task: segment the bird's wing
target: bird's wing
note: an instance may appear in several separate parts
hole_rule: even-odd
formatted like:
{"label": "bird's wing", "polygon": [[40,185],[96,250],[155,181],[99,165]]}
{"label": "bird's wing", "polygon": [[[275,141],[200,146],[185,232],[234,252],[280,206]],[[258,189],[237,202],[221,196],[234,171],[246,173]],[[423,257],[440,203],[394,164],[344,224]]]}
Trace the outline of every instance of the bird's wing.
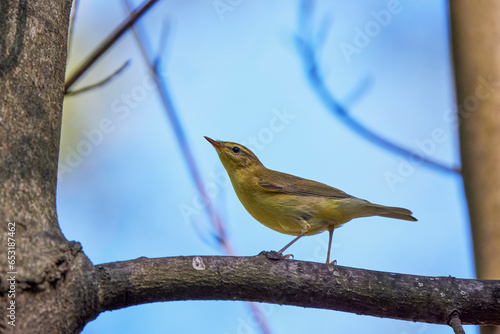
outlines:
{"label": "bird's wing", "polygon": [[276,193],[293,194],[307,196],[318,196],[336,198],[351,198],[354,197],[338,189],[319,182],[314,181],[302,178],[292,175],[273,171],[273,173],[264,173],[258,176],[258,184],[263,190]]}

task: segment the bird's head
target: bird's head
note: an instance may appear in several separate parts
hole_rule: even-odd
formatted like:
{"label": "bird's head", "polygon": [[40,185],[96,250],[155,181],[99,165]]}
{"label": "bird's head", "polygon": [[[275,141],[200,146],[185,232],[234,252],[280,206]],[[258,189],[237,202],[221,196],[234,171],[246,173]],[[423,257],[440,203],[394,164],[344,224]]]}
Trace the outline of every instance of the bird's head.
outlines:
{"label": "bird's head", "polygon": [[260,166],[262,166],[262,164],[252,151],[242,145],[235,143],[231,142],[217,141],[205,136],[205,138],[213,145],[217,152],[222,163],[229,174],[239,169]]}

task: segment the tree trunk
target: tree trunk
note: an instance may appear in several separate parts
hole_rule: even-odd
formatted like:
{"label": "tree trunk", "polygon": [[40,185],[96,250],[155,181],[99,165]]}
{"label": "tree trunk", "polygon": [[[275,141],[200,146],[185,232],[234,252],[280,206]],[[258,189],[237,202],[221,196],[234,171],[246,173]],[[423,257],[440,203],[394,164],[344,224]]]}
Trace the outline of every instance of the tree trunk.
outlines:
{"label": "tree trunk", "polygon": [[[461,155],[464,187],[468,205],[474,250],[477,279],[500,279],[500,101],[500,2],[493,0],[455,0],[450,2],[451,25],[458,110]],[[480,330],[482,334],[500,334],[500,327],[485,327]]]}
{"label": "tree trunk", "polygon": [[[28,1],[0,0],[0,188],[0,273],[1,277],[0,294],[0,332],[10,331],[21,333],[64,333],[80,331],[89,318],[79,318],[90,313],[81,310],[81,306],[94,307],[87,302],[95,299],[85,295],[86,290],[91,293],[97,289],[84,289],[86,282],[95,282],[81,273],[93,274],[92,264],[82,252],[79,244],[66,241],[58,225],[56,210],[56,184],[66,59],[67,32],[71,1],[32,0]],[[11,257],[7,263],[7,254]],[[88,304],[81,304],[82,299]]]}

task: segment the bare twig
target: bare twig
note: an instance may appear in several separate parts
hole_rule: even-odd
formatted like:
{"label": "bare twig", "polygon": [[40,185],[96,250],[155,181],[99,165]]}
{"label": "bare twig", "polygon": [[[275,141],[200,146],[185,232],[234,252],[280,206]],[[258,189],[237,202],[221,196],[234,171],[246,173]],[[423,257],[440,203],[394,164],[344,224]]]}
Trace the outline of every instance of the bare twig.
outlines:
{"label": "bare twig", "polygon": [[448,323],[452,328],[453,329],[455,334],[466,334],[462,326],[462,324],[458,311],[454,311],[448,321]]}
{"label": "bare twig", "polygon": [[130,63],[130,60],[127,60],[123,65],[107,77],[104,79],[98,82],[80,89],[72,90],[66,92],[65,95],[68,96],[72,96],[80,94],[99,87],[104,85],[110,81],[115,77],[121,73]]}
{"label": "bare twig", "polygon": [[146,11],[154,5],[158,0],[148,0],[145,4],[141,5],[139,9],[135,11],[110,34],[77,69],[74,73],[72,73],[66,81],[65,86],[65,91],[68,91],[71,86],[94,64],[96,60],[100,58],[128,29],[133,26],[134,23],[144,15]]}
{"label": "bare twig", "polygon": [[168,37],[170,30],[170,24],[168,20],[163,21],[163,28],[161,31],[160,38],[160,42],[156,57],[155,58],[152,63],[153,67],[158,71],[159,71],[158,67],[160,64],[162,55],[165,53]]}
{"label": "bare twig", "polygon": [[68,59],[70,54],[73,38],[74,27],[76,22],[76,16],[78,8],[79,2],[79,0],[74,0],[73,3],[72,9],[69,26],[68,37],[67,47],[68,57]]}
{"label": "bare twig", "polygon": [[[405,157],[410,157],[414,160],[420,162],[428,167],[444,172],[460,174],[461,172],[460,168],[448,166],[402,147],[377,134],[350,115],[347,108],[336,100],[327,87],[322,76],[317,60],[315,51],[315,47],[311,41],[312,39],[310,31],[310,18],[314,1],[305,0],[301,3],[299,22],[299,29],[300,33],[295,38],[296,45],[307,77],[313,90],[330,112],[334,115],[352,130],[372,143],[389,151]],[[324,38],[325,32],[321,30],[320,43]],[[327,26],[323,22],[322,27]]]}
{"label": "bare twig", "polygon": [[[154,78],[157,85],[161,100],[169,120],[173,128],[179,146],[189,170],[192,179],[201,197],[205,202],[205,209],[209,218],[213,224],[217,232],[217,238],[224,250],[226,254],[230,255],[234,254],[232,249],[227,242],[225,229],[219,215],[212,205],[205,191],[203,181],[183,127],[169,92],[168,86],[165,77],[158,73],[159,64],[153,64],[154,58],[150,50],[149,43],[143,32],[139,25],[133,27],[132,31],[139,47],[141,53],[146,63],[149,70]],[[130,6],[127,0],[122,0],[128,10]]]}
{"label": "bare twig", "polygon": [[356,103],[361,97],[365,92],[369,90],[373,83],[373,78],[368,76],[362,79],[355,88],[351,90],[351,92],[343,98],[345,105],[352,105]]}

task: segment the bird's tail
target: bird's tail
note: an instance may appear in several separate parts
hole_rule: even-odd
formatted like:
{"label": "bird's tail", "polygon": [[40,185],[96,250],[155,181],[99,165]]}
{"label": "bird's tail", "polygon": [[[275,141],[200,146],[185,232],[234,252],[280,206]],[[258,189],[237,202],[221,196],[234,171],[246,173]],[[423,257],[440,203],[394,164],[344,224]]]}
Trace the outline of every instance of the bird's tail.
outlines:
{"label": "bird's tail", "polygon": [[374,204],[370,203],[371,204],[370,209],[372,214],[374,215],[391,218],[404,220],[411,221],[417,221],[417,219],[412,216],[412,212],[407,209],[396,207],[391,207]]}

